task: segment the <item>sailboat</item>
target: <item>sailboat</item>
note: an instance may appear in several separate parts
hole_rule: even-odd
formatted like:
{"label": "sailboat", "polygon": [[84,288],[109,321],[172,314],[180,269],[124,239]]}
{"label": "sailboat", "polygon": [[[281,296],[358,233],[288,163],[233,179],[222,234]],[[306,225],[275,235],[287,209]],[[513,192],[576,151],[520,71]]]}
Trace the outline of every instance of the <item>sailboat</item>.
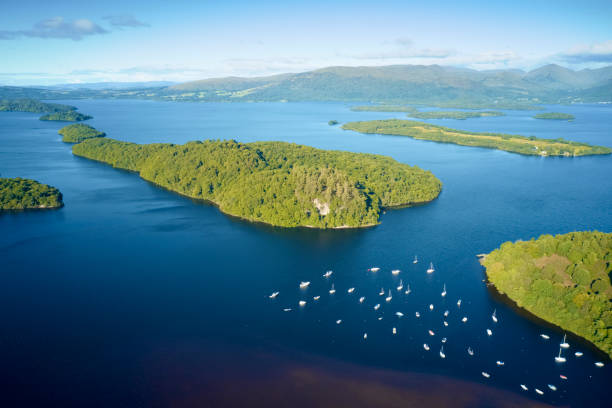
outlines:
{"label": "sailboat", "polygon": [[433,303],[432,305],[431,303],[429,306],[430,311],[433,311],[434,307]]}
{"label": "sailboat", "polygon": [[419,312],[415,312],[415,315],[418,319],[420,317],[420,313]]}
{"label": "sailboat", "polygon": [[474,351],[470,348],[472,347],[468,347],[467,351],[470,356],[473,356],[474,355]]}
{"label": "sailboat", "polygon": [[441,293],[441,296],[444,297],[445,297],[447,293],[446,288],[444,283],[443,290]]}
{"label": "sailboat", "polygon": [[360,303],[363,303],[365,301],[365,297],[360,297],[359,300]]}
{"label": "sailboat", "polygon": [[397,317],[403,317],[404,315],[403,313],[398,311],[398,312],[395,313]]}
{"label": "sailboat", "polygon": [[418,262],[418,257],[415,255],[413,262],[413,264],[417,264]]}
{"label": "sailboat", "polygon": [[390,288],[388,294],[388,295],[385,300],[387,301],[385,302],[390,302],[392,298],[391,292]]}
{"label": "sailboat", "polygon": [[316,295],[318,296],[314,296],[313,299],[313,300],[318,301],[320,299],[320,295]]}
{"label": "sailboat", "polygon": [[490,329],[486,329],[486,332],[488,336],[491,336],[492,335],[492,331]]}
{"label": "sailboat", "polygon": [[435,270],[433,266],[433,263],[430,263],[430,265],[428,269],[427,268],[427,273],[430,274],[434,272]]}
{"label": "sailboat", "polygon": [[468,318],[467,317],[463,317],[462,320],[463,323],[467,322]]}
{"label": "sailboat", "polygon": [[403,288],[403,282],[404,281],[400,280],[400,283],[398,287],[397,288],[398,291],[401,291]]}
{"label": "sailboat", "polygon": [[462,301],[460,298],[457,302],[457,306],[460,307],[462,302]]}
{"label": "sailboat", "polygon": [[306,301],[302,300],[299,301],[299,306],[302,307],[306,305]]}
{"label": "sailboat", "polygon": [[397,275],[401,272],[400,271],[399,269],[394,269],[396,270],[392,270],[392,275]]}
{"label": "sailboat", "polygon": [[333,273],[330,269],[329,271],[325,272],[323,276],[326,278],[329,278],[332,274]]}
{"label": "sailboat", "polygon": [[374,307],[374,310],[378,310],[380,308],[380,304],[376,304]]}
{"label": "sailboat", "polygon": [[383,288],[381,288],[381,291],[379,293],[380,296],[384,296],[385,293]]}
{"label": "sailboat", "polygon": [[443,346],[442,346],[439,353],[441,358],[445,359],[444,358],[446,357],[443,349]]}
{"label": "sailboat", "polygon": [[353,293],[355,289],[354,287],[350,288],[346,291],[349,293]]}
{"label": "sailboat", "polygon": [[566,362],[566,358],[561,356],[562,352],[562,348],[560,347],[559,351],[559,355],[555,357],[555,362],[560,363],[564,363]]}
{"label": "sailboat", "polygon": [[564,334],[563,342],[560,344],[560,348],[561,347],[566,349],[570,347],[570,346],[566,341],[566,334]]}
{"label": "sailboat", "polygon": [[334,294],[336,291],[333,283],[332,282],[332,286],[330,290],[329,291],[330,294]]}
{"label": "sailboat", "polygon": [[427,345],[429,344],[424,343],[423,346],[426,351],[429,351],[430,349],[431,348]]}
{"label": "sailboat", "polygon": [[310,281],[302,281],[301,283],[300,281],[299,287],[302,289],[306,288],[310,285]]}
{"label": "sailboat", "polygon": [[279,294],[278,290],[277,292],[274,292],[270,295],[269,296],[270,299],[272,299],[276,298]]}
{"label": "sailboat", "polygon": [[493,321],[493,322],[497,323],[498,322],[498,318],[496,316],[496,309],[495,309],[491,317]]}
{"label": "sailboat", "polygon": [[446,310],[444,313],[444,317],[448,317],[449,315],[449,310]]}
{"label": "sailboat", "polygon": [[394,335],[397,334],[397,330],[394,326],[392,330],[392,331]]}
{"label": "sailboat", "polygon": [[408,283],[405,293],[407,295],[411,293],[410,285]]}

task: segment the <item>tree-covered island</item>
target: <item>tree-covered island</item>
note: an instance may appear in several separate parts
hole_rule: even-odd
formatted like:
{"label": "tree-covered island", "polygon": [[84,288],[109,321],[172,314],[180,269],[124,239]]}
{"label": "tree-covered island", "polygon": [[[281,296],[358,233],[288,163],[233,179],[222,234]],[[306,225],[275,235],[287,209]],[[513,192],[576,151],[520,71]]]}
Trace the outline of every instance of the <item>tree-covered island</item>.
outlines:
{"label": "tree-covered island", "polygon": [[564,113],[554,112],[550,112],[548,113],[543,113],[537,114],[533,117],[536,119],[553,120],[562,120],[571,121],[575,119],[575,116],[570,114]]}
{"label": "tree-covered island", "polygon": [[43,121],[58,121],[77,122],[92,119],[92,116],[87,115],[74,111],[63,111],[57,112],[47,114],[40,117],[39,119]]}
{"label": "tree-covered island", "polygon": [[21,178],[0,178],[0,210],[46,209],[55,208],[63,206],[62,195],[57,188],[37,182],[33,180]]}
{"label": "tree-covered island", "polygon": [[612,286],[610,282],[610,273],[612,273],[612,233],[584,231],[554,236],[544,234],[535,240],[525,241],[507,242],[480,260],[485,269],[488,279],[501,293],[505,294],[519,306],[541,318],[585,338],[612,357]]}
{"label": "tree-covered island", "polygon": [[602,146],[595,146],[584,143],[565,140],[561,138],[555,139],[548,139],[496,133],[463,131],[416,121],[393,119],[355,122],[345,123],[341,128],[369,134],[378,134],[404,136],[411,137],[415,139],[457,144],[461,145],[496,149],[526,155],[553,156],[578,156],[608,154],[612,153],[612,149]]}
{"label": "tree-covered island", "polygon": [[79,143],[87,139],[100,137],[104,137],[105,133],[98,130],[88,125],[79,123],[68,125],[60,129],[58,133],[63,136],[62,141],[68,143]]}
{"label": "tree-covered island", "polygon": [[362,112],[405,112],[409,113],[418,112],[416,108],[409,106],[387,105],[364,105],[362,106],[355,106],[351,107],[351,111]]}
{"label": "tree-covered island", "polygon": [[35,99],[23,98],[21,99],[12,99],[10,100],[6,99],[0,100],[0,112],[4,111],[7,112],[24,112],[43,113],[64,112],[76,110],[76,107],[67,105],[52,103],[45,103]]}
{"label": "tree-covered island", "polygon": [[300,145],[281,142],[240,143],[235,141],[195,141],[184,145],[166,144],[137,144],[118,141],[108,138],[93,138],[72,146],[75,155],[103,162],[119,168],[138,172],[142,178],[170,190],[192,198],[206,200],[216,204],[222,212],[248,220],[286,227],[344,228],[361,227],[378,224],[381,208],[412,205],[429,202],[437,197],[441,190],[441,182],[430,172],[398,162],[389,157],[378,155],[322,150]]}
{"label": "tree-covered island", "polygon": [[418,112],[408,113],[407,116],[420,119],[452,119],[465,120],[470,118],[491,117],[505,116],[504,112],[492,111],[427,111],[423,112]]}

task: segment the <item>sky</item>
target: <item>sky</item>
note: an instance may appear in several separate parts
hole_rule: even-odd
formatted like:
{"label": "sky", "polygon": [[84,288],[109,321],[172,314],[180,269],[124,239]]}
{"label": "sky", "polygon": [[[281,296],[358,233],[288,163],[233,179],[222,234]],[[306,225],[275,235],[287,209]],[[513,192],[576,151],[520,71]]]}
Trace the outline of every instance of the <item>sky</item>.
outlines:
{"label": "sky", "polygon": [[0,0],[0,85],[43,85],[97,82],[185,81],[224,76],[258,76],[289,72],[300,72],[330,66],[373,66],[399,64],[434,64],[479,69],[532,69],[553,62],[573,69],[594,68],[612,65],[612,1],[564,1],[517,0],[509,1],[360,1],[311,0],[307,1],[228,0],[222,1],[141,0],[67,1]]}

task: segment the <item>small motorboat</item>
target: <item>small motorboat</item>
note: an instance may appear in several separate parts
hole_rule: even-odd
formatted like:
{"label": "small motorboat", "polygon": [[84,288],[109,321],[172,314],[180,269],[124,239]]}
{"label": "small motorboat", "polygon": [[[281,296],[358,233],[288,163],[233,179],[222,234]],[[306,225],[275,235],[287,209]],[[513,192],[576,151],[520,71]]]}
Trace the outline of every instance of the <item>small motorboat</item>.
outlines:
{"label": "small motorboat", "polygon": [[374,307],[374,310],[378,310],[380,308],[380,304],[376,304]]}
{"label": "small motorboat", "polygon": [[395,269],[391,271],[392,275],[398,275],[401,271],[399,269]]}
{"label": "small motorboat", "polygon": [[447,342],[447,338],[445,337],[441,339],[442,344],[443,343],[446,343]]}
{"label": "small motorboat", "polygon": [[394,327],[393,326],[392,332],[394,335],[397,334],[397,329]]}
{"label": "small motorboat", "polygon": [[336,320],[336,324],[338,324],[338,325],[342,323],[342,321],[343,320],[340,319]]}
{"label": "small motorboat", "polygon": [[306,305],[306,301],[302,300],[299,301],[299,306],[302,307]]}
{"label": "small motorboat", "polygon": [[433,303],[432,305],[431,303],[429,306],[430,311],[433,311],[434,307]]}
{"label": "small motorboat", "polygon": [[292,310],[291,308],[284,308],[283,310],[284,312],[288,312]]}
{"label": "small motorboat", "polygon": [[389,289],[388,295],[385,300],[386,302],[390,302],[392,299],[391,290]]}
{"label": "small motorboat", "polygon": [[474,355],[474,351],[470,348],[472,347],[468,347],[467,351],[470,356],[473,356]]}
{"label": "small motorboat", "polygon": [[577,351],[579,352],[575,352],[575,356],[577,357],[581,357],[583,356],[583,352]]}
{"label": "small motorboat", "polygon": [[359,299],[359,303],[363,303],[365,301],[365,297],[360,297]]}
{"label": "small motorboat", "polygon": [[462,301],[460,298],[457,302],[457,306],[460,307],[462,302]]}
{"label": "small motorboat", "polygon": [[384,317],[378,317],[378,319],[380,322],[383,318]]}
{"label": "small motorboat", "polygon": [[275,299],[279,294],[278,290],[277,292],[274,292],[270,295],[269,296],[270,299]]}
{"label": "small motorboat", "polygon": [[498,318],[496,316],[496,311],[495,309],[491,317],[493,321],[493,322],[497,323],[498,322]]}
{"label": "small motorboat", "polygon": [[430,265],[428,269],[427,268],[427,273],[430,274],[434,272],[435,270],[433,266],[433,263],[430,263]]}
{"label": "small motorboat", "polygon": [[402,317],[405,315],[403,313],[398,311],[399,312],[394,313],[397,315],[395,316]]}
{"label": "small motorboat", "polygon": [[563,342],[561,344],[560,342],[560,347],[564,348],[565,349],[569,348],[570,347],[569,343],[566,342],[566,334],[564,334]]}
{"label": "small motorboat", "polygon": [[551,339],[549,338],[551,337],[545,334],[540,334],[540,335],[543,339],[547,340]]}
{"label": "small motorboat", "polygon": [[447,327],[448,327],[448,322],[447,321],[443,321],[444,326]]}
{"label": "small motorboat", "polygon": [[430,336],[434,336],[435,334],[432,330],[428,330],[428,332]]}
{"label": "small motorboat", "polygon": [[323,277],[328,278],[332,275],[333,272],[330,270],[326,272],[323,275]]}
{"label": "small motorboat", "polygon": [[299,287],[302,289],[306,288],[310,285],[310,281],[302,281],[301,283],[300,281]]}
{"label": "small motorboat", "polygon": [[483,371],[481,374],[484,376],[482,377],[489,378],[490,378],[490,374],[486,372]]}
{"label": "small motorboat", "polygon": [[333,283],[332,286],[330,290],[329,291],[330,294],[334,294],[336,291]]}
{"label": "small motorboat", "polygon": [[349,293],[353,293],[355,289],[354,287],[350,288],[346,291]]}
{"label": "small motorboat", "polygon": [[500,360],[496,361],[496,364],[499,366],[503,366],[506,364],[502,361],[498,361]]}
{"label": "small motorboat", "polygon": [[444,313],[444,317],[448,317],[449,316],[449,312],[447,309]]}
{"label": "small motorboat", "polygon": [[443,346],[442,346],[439,353],[440,357],[444,359],[446,357],[443,349]]}
{"label": "small motorboat", "polygon": [[418,257],[415,255],[413,262],[413,264],[417,264],[418,262]]}
{"label": "small motorboat", "polygon": [[314,296],[313,299],[313,300],[318,301],[320,298],[319,294],[318,296]]}
{"label": "small motorboat", "polygon": [[488,336],[491,336],[492,335],[492,331],[490,329],[486,329],[486,332]]}
{"label": "small motorboat", "polygon": [[568,379],[568,377],[564,375],[561,374],[560,377],[561,379],[566,380]]}
{"label": "small motorboat", "polygon": [[441,292],[441,296],[444,297],[445,297],[447,293],[446,288],[444,283],[443,287],[443,291]]}
{"label": "small motorboat", "polygon": [[600,367],[600,368],[604,366],[604,363],[602,362],[595,362],[595,364],[594,362],[595,366]]}
{"label": "small motorboat", "polygon": [[403,282],[404,281],[400,280],[400,284],[397,286],[397,290],[400,291],[403,289],[404,285],[403,286]]}
{"label": "small motorboat", "polygon": [[552,391],[556,391],[557,390],[556,386],[555,386],[551,384],[547,384],[548,388],[552,390]]}
{"label": "small motorboat", "polygon": [[520,384],[520,387],[525,391],[529,390],[527,389],[529,388],[524,385],[525,384]]}
{"label": "small motorboat", "polygon": [[418,319],[420,317],[420,313],[419,312],[415,312],[415,315]]}
{"label": "small motorboat", "polygon": [[378,267],[372,267],[368,269],[370,270],[369,271],[373,272],[377,272],[381,269]]}
{"label": "small motorboat", "polygon": [[463,317],[461,321],[464,323],[468,321],[468,318],[467,317]]}
{"label": "small motorboat", "polygon": [[365,340],[366,340],[368,335],[366,334],[368,333],[364,333],[363,338]]}
{"label": "small motorboat", "polygon": [[430,349],[430,346],[429,348],[428,344],[424,343],[423,346],[423,348],[427,351],[431,350]]}
{"label": "small motorboat", "polygon": [[537,394],[542,395],[544,394],[544,392],[536,388],[534,389]]}

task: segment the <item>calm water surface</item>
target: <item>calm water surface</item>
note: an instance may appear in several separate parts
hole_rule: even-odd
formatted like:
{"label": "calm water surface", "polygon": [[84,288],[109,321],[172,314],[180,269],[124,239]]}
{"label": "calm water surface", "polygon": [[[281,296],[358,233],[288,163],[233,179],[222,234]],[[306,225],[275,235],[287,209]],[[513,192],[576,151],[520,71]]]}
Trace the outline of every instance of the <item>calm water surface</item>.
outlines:
{"label": "calm water surface", "polygon": [[[403,114],[352,112],[343,104],[209,104],[86,100],[69,102],[96,118],[89,122],[110,137],[139,143],[162,142],[182,143],[195,139],[282,140],[325,148],[384,154],[432,171],[445,184],[441,196],[429,205],[387,212],[378,227],[359,230],[323,231],[303,229],[291,230],[252,224],[223,215],[215,207],[195,202],[153,186],[134,174],[74,156],[56,133],[62,124],[40,121],[35,113],[0,113],[0,174],[5,177],[30,177],[61,189],[66,207],[56,211],[11,213],[0,216],[0,360],[1,398],[6,406],[271,406],[287,400],[295,406],[350,403],[355,406],[392,405],[398,401],[425,401],[445,407],[444,394],[463,406],[522,406],[535,404],[606,406],[612,366],[607,357],[571,335],[567,364],[559,366],[553,360],[564,332],[516,311],[487,287],[475,255],[495,249],[501,242],[585,229],[612,231],[612,157],[543,158],[387,136],[362,135],[326,125],[329,119],[344,121],[399,117]],[[576,115],[575,122],[534,120],[531,112],[508,111],[506,117],[429,121],[461,129],[556,137],[612,146],[612,107],[587,105],[547,108]],[[393,299],[388,304],[377,292],[392,289]],[[400,280],[411,288],[409,296],[396,290]],[[441,338],[446,337],[444,360],[439,357]],[[424,271],[431,260],[437,271],[429,276]],[[312,281],[307,291],[298,289],[299,281]],[[335,272],[328,281],[320,276],[329,268]],[[443,310],[449,310],[448,327],[443,326]],[[271,291],[281,291],[276,300],[267,299]],[[490,316],[495,308],[500,323],[493,323]],[[376,274],[366,271],[371,265],[382,268]],[[607,363],[603,369],[593,366],[598,359]],[[474,358],[465,353],[468,345],[475,350]],[[585,353],[579,360],[572,355],[578,349]],[[297,306],[300,298],[308,301],[304,309]],[[552,336],[548,342],[540,338],[540,332]],[[331,282],[338,292],[329,296]],[[403,271],[392,277],[391,268]],[[446,284],[447,297],[439,295]],[[415,254],[422,262],[412,263]]]}

